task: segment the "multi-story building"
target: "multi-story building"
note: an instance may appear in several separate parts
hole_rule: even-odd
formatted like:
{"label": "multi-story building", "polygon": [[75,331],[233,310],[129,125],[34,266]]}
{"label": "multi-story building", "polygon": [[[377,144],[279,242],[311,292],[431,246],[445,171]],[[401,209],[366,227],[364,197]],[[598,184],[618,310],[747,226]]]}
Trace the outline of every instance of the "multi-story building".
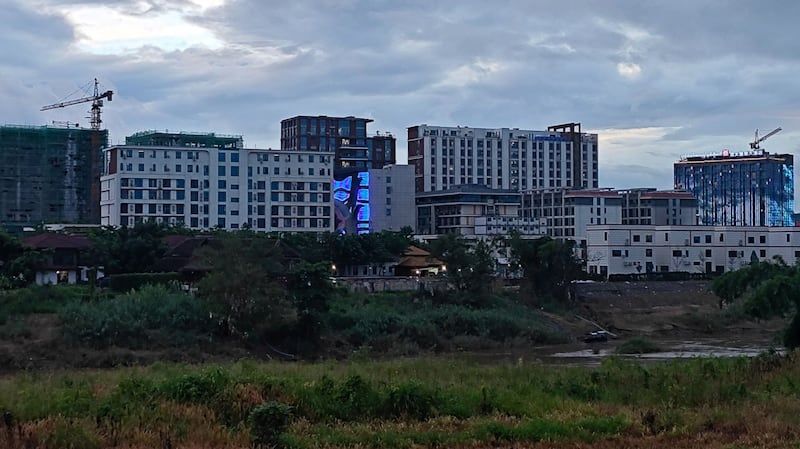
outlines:
{"label": "multi-story building", "polygon": [[645,225],[690,225],[697,224],[697,199],[690,193],[683,190],[672,190],[660,191],[653,188],[638,188],[618,191],[622,198],[622,224]]}
{"label": "multi-story building", "polygon": [[754,261],[770,260],[779,255],[787,264],[796,264],[800,259],[800,228],[790,227],[711,226],[694,225],[690,226],[618,225],[609,224],[588,226],[587,271],[605,276],[617,274],[630,274],[662,272],[719,273],[738,269]]}
{"label": "multi-story building", "polygon": [[507,189],[491,189],[485,186],[475,185],[457,185],[450,189],[416,194],[417,215],[416,233],[424,235],[439,235],[449,233],[455,233],[467,236],[477,235],[481,232],[488,236],[505,227],[505,231],[516,230],[525,235],[538,235],[543,232],[540,220],[520,217],[520,195],[518,191]]}
{"label": "multi-story building", "polygon": [[413,228],[415,224],[415,205],[413,185],[413,167],[406,165],[387,165],[379,169],[335,169],[334,179],[335,231],[345,234],[387,231],[397,231],[407,226]]}
{"label": "multi-story building", "polygon": [[550,126],[547,131],[538,131],[502,128],[497,129],[420,125],[408,127],[408,162],[415,167],[415,188],[418,193],[443,190],[460,185],[481,185],[495,189],[527,190],[539,188],[598,188],[598,145],[597,134],[581,133],[580,123]]}
{"label": "multi-story building", "polygon": [[335,156],[335,168],[378,168],[396,163],[396,139],[389,133],[379,134],[368,136],[367,125],[373,120],[351,116],[345,117],[311,116],[296,116],[281,121],[281,150],[321,152],[332,152]]}
{"label": "multi-story building", "polygon": [[793,226],[794,201],[793,156],[789,154],[771,154],[762,150],[756,150],[734,153],[725,150],[719,154],[690,156],[685,157],[674,164],[675,188],[686,189],[698,199],[698,223],[703,225],[726,226]]}
{"label": "multi-story building", "polygon": [[100,148],[107,144],[108,134],[106,130],[97,130],[47,126],[10,126],[0,126],[0,226],[6,228],[21,229],[25,226],[54,222],[99,223],[99,162]]}
{"label": "multi-story building", "polygon": [[248,227],[257,231],[305,232],[333,231],[332,154],[314,152],[261,149],[244,149],[241,136],[225,136],[216,134],[162,133],[146,131],[126,138],[126,145],[112,146],[104,150],[105,171],[101,181],[101,197],[102,225],[132,225],[143,220],[185,225],[193,229],[219,228],[233,230]]}
{"label": "multi-story building", "polygon": [[549,236],[554,238],[575,240],[579,248],[585,248],[586,242],[586,227],[591,224],[599,224],[622,223],[622,198],[618,192],[608,189],[562,189],[546,189],[526,191],[522,193],[522,215],[544,220],[544,225]]}

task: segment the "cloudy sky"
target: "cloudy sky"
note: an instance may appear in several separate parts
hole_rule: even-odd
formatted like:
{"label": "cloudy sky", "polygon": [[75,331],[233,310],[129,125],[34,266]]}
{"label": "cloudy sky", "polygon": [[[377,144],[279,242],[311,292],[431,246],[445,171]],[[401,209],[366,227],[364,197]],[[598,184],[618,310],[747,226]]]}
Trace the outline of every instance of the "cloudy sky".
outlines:
{"label": "cloudy sky", "polygon": [[116,144],[130,133],[145,129],[203,131],[244,135],[246,147],[279,147],[279,120],[296,115],[352,115],[374,118],[370,131],[388,131],[398,136],[398,156],[405,161],[406,127],[417,124],[544,129],[549,125],[574,121],[600,136],[600,185],[606,187],[672,187],[672,163],[683,154],[744,150],[758,127],[762,135],[779,126],[784,130],[762,144],[768,151],[797,153],[800,141],[800,2],[732,0],[615,1],[333,0],[5,0],[0,12],[3,32],[0,36],[0,122],[41,126],[55,120],[87,123],[88,103],[40,113],[43,105],[88,95],[93,77],[116,96],[103,110],[103,120]]}

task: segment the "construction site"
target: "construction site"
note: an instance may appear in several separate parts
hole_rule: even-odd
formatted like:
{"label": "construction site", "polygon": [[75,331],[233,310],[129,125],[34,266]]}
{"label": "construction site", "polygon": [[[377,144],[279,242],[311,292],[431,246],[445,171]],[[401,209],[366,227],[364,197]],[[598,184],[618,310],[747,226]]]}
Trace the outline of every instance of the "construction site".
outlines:
{"label": "construction site", "polygon": [[99,176],[99,149],[108,144],[108,131],[60,126],[35,126],[7,125],[0,127],[0,227],[14,232],[24,227],[52,223],[99,223],[99,190],[95,186]]}
{"label": "construction site", "polygon": [[90,117],[90,128],[82,128],[76,123],[53,121],[53,126],[38,126],[10,125],[0,126],[0,228],[13,232],[18,232],[29,226],[35,226],[50,223],[71,223],[100,224],[99,189],[101,149],[108,145],[108,131],[101,129],[101,109],[105,100],[112,101],[112,90],[100,91],[98,79],[94,79],[92,92],[89,88],[88,96],[43,106],[41,112],[91,102]]}

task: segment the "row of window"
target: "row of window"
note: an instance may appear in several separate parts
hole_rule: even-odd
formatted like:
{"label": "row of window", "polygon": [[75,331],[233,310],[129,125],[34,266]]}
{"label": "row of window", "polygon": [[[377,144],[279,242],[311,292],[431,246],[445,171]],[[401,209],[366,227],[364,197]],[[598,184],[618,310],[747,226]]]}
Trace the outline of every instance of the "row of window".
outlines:
{"label": "row of window", "polygon": [[[183,153],[186,153],[187,159],[192,160],[200,160],[200,153],[196,151],[187,151],[175,150],[177,151],[163,150],[163,158],[167,159],[171,158],[170,154],[174,154],[175,159],[183,159]],[[157,157],[157,150],[151,150],[147,151],[143,150],[138,150],[136,153],[137,158],[142,159],[146,158],[146,153],[151,159]],[[134,150],[130,149],[123,149],[121,153],[122,158],[134,158]],[[231,162],[239,162],[239,154],[236,152],[231,152],[231,156],[230,158]],[[225,161],[225,153],[220,150],[219,155],[220,161]]]}

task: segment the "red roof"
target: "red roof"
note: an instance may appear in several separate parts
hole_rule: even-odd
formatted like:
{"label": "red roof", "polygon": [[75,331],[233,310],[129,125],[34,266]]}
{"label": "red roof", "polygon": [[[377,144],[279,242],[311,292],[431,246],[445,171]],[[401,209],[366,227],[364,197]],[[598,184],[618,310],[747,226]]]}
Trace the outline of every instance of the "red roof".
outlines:
{"label": "red roof", "polygon": [[650,198],[669,198],[692,199],[696,198],[691,193],[684,191],[655,191],[651,192],[644,192],[639,196],[643,199]]}
{"label": "red roof", "polygon": [[39,249],[76,249],[81,250],[90,248],[93,244],[87,237],[81,236],[56,233],[45,233],[26,238],[22,240],[22,244]]}

